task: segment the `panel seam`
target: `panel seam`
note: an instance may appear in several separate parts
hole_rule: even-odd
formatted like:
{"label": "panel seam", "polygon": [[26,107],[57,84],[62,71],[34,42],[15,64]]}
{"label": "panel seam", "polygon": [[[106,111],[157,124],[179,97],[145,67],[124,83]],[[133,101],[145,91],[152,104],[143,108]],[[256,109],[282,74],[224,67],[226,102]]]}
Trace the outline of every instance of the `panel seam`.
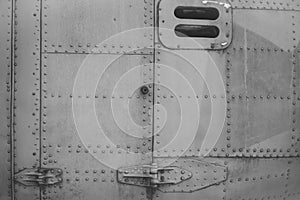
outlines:
{"label": "panel seam", "polygon": [[[39,50],[40,68],[40,85],[39,94],[40,98],[39,113],[39,166],[41,169],[42,165],[42,97],[43,99],[42,93],[43,89],[42,86],[43,82],[42,67],[42,51],[43,47],[42,44],[43,44],[42,39],[42,18],[43,18],[42,11],[43,8],[42,5],[43,0],[40,0],[40,24],[39,31],[40,33],[39,38],[40,42],[39,46],[40,46]],[[40,186],[39,188],[39,199],[42,199],[42,190],[43,190]]]}
{"label": "panel seam", "polygon": [[11,171],[11,187],[10,189],[11,199],[14,200],[15,198],[14,190],[15,192],[14,177],[15,170],[14,161],[15,163],[14,154],[15,154],[14,149],[14,139],[15,141],[14,134],[14,109],[15,89],[15,69],[14,71],[15,64],[14,57],[15,51],[14,53],[15,47],[15,42],[14,44],[15,36],[15,17],[14,19],[15,11],[15,0],[11,0],[11,50],[11,57],[10,64],[11,68],[10,75],[10,88],[11,92],[10,97],[10,157],[11,167],[10,165]]}

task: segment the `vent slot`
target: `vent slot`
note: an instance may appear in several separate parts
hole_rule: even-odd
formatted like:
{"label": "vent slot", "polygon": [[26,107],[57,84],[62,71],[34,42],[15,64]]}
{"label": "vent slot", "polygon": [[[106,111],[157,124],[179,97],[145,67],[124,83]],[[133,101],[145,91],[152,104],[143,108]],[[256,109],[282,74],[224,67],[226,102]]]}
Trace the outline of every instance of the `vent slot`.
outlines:
{"label": "vent slot", "polygon": [[210,38],[217,38],[220,32],[219,28],[217,26],[201,25],[190,25],[180,24],[175,27],[175,34],[179,37],[185,37]]}
{"label": "vent slot", "polygon": [[218,9],[211,7],[199,7],[183,6],[179,6],[175,9],[174,14],[175,16],[180,19],[188,19],[207,20],[214,20],[218,19],[219,15],[219,13]]}

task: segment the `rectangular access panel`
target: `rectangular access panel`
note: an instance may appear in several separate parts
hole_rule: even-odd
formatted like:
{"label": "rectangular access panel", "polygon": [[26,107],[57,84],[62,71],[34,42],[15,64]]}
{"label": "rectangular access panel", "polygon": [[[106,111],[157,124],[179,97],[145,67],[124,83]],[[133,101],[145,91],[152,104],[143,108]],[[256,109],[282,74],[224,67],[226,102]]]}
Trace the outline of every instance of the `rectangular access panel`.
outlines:
{"label": "rectangular access panel", "polygon": [[0,131],[0,164],[0,200],[135,200],[219,200],[250,199],[254,200],[273,199],[296,200],[300,198],[300,160],[299,156],[300,128],[300,3],[295,0],[242,1],[234,0],[68,0],[32,0],[26,1],[6,0],[0,2]]}

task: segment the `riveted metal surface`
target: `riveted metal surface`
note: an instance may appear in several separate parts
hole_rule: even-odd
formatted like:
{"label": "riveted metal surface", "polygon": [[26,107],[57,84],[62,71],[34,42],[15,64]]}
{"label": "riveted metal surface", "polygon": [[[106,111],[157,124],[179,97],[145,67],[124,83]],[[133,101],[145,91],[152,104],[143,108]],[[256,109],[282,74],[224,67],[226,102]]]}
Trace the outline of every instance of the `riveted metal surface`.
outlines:
{"label": "riveted metal surface", "polygon": [[[292,24],[293,20],[293,16],[296,12],[277,11],[267,10],[252,10],[246,9],[239,10],[233,9],[233,29],[238,29],[233,38],[232,46],[238,49],[245,48],[252,50],[256,50],[257,52],[264,51],[268,52],[280,51],[284,51],[289,53],[292,51],[294,43],[293,38],[293,26]],[[278,28],[278,24],[282,24],[280,28]],[[238,39],[243,37],[243,40]]]}
{"label": "riveted metal surface", "polygon": [[[267,156],[284,156],[294,155],[295,152],[291,152],[290,148],[292,128],[290,128],[291,124],[292,104],[292,92],[291,87],[293,63],[293,57],[291,51],[294,47],[294,40],[292,34],[286,41],[291,41],[287,48],[283,46],[278,48],[279,43],[262,39],[258,44],[266,47],[255,47],[258,36],[250,36],[248,31],[237,28],[236,35],[241,35],[244,31],[244,37],[239,36],[233,41],[232,46],[228,52],[229,56],[227,61],[228,74],[227,79],[228,95],[228,103],[237,105],[231,105],[230,112],[227,116],[228,120],[233,119],[226,125],[230,125],[227,129],[228,134],[227,139],[227,147],[232,149],[232,152],[239,152],[241,157],[244,153],[249,154]],[[290,19],[289,24],[293,25],[293,15],[286,12]],[[280,81],[273,82],[273,76],[276,76]],[[293,33],[292,28],[286,28],[291,33]],[[271,127],[273,134],[268,134]],[[239,108],[240,112],[236,112],[235,108]],[[261,122],[267,120],[268,124]],[[260,134],[256,137],[253,133]],[[252,142],[258,143],[253,146]],[[233,141],[238,139],[240,142]],[[245,127],[248,131],[243,130]],[[268,112],[265,112],[267,107]],[[247,114],[249,116],[244,118]]]}
{"label": "riveted metal surface", "polygon": [[[291,87],[293,63],[293,50],[298,40],[297,31],[293,31],[298,24],[295,19],[298,13],[296,12],[257,10],[239,10],[233,9],[233,40],[231,46],[223,52],[215,53],[210,54],[221,72],[223,79],[227,89],[227,113],[226,122],[219,140],[216,146],[210,154],[212,156],[227,156],[231,155],[238,156],[293,156],[298,154],[291,147],[292,137],[291,118],[293,110],[292,105],[292,92]],[[172,129],[164,129],[168,134],[159,134],[155,143],[156,147],[165,145],[170,135],[177,127],[172,126]],[[198,133],[190,149],[184,155],[197,155],[201,146],[201,139],[197,141]],[[282,21],[285,27],[276,32],[276,35],[270,33],[276,29],[278,21]],[[165,104],[174,109],[178,103],[167,99]],[[208,108],[210,104],[203,104],[199,112],[209,113]],[[158,151],[158,155],[165,156],[169,155],[178,150],[172,150],[164,153]],[[211,115],[204,116],[200,114],[202,118],[200,123],[207,124],[205,121]],[[164,56],[156,55],[157,59],[156,62],[161,63],[161,58],[164,62]],[[167,118],[175,124],[174,115],[169,115]],[[156,78],[161,75],[157,66],[156,68]],[[156,91],[156,96],[164,96],[161,91]],[[276,23],[269,22],[269,18],[276,19]],[[178,63],[167,63],[173,67]],[[178,68],[182,68],[182,64],[178,64]],[[207,97],[208,101],[211,97],[208,93]],[[163,49],[162,45],[157,48]],[[273,130],[271,135],[269,130]]]}
{"label": "riveted metal surface", "polygon": [[[15,86],[14,90],[15,94],[15,100],[14,113],[15,117],[14,121],[15,139],[14,143],[15,153],[15,171],[16,173],[24,168],[38,167],[40,164],[39,154],[40,148],[39,138],[40,106],[40,1],[15,1],[15,13],[14,20],[15,28],[14,37],[15,47],[14,52],[15,66],[14,82]],[[16,184],[16,199],[40,199],[40,192],[38,187],[26,188],[19,184]]]}
{"label": "riveted metal surface", "polygon": [[1,172],[0,181],[0,199],[2,200],[9,199],[11,195],[11,163],[10,146],[11,140],[10,135],[11,127],[10,123],[11,119],[11,93],[13,93],[11,81],[11,73],[12,69],[11,62],[11,49],[12,45],[11,41],[12,31],[11,33],[12,19],[12,11],[13,9],[11,1],[0,1],[0,40],[0,78],[1,82],[0,85],[0,124],[0,153],[0,174]]}
{"label": "riveted metal surface", "polygon": [[[206,83],[202,74],[197,71],[197,66],[193,66],[190,61],[192,61],[177,54],[183,50],[177,50],[167,51],[159,48],[156,53],[156,75],[155,84],[156,82],[155,93],[156,103],[164,107],[167,117],[166,122],[163,124],[163,109],[158,106],[155,110],[155,128],[156,132],[154,146],[155,150],[154,154],[158,156],[199,156],[202,143],[208,130],[209,123],[212,114],[211,107],[212,101],[217,102],[221,102],[225,100],[225,93],[221,94],[210,94]],[[165,147],[177,134],[186,134],[186,131],[192,131],[192,129],[186,129],[178,132],[181,119],[185,121],[181,123],[191,123],[190,118],[181,118],[181,105],[190,105],[193,103],[199,104],[200,116],[199,126],[196,135],[187,151],[180,145]],[[223,63],[225,63],[225,52],[210,52],[209,54],[213,60],[210,64],[213,68],[214,63],[224,77],[225,75],[225,69],[223,69]],[[174,78],[172,79],[170,75],[170,71],[162,69],[164,66],[168,66],[181,74],[186,78],[194,90],[189,92],[185,87],[181,87],[183,83]],[[197,63],[201,63],[208,58],[206,54],[199,52],[192,62]],[[172,80],[178,84],[177,88],[169,88],[165,86],[167,81],[172,82]],[[184,51],[188,54],[189,50]],[[196,98],[197,102],[193,102]]]}
{"label": "riveted metal surface", "polygon": [[[289,193],[294,194],[292,199],[296,199],[298,193],[298,189],[291,189],[295,191],[288,192],[289,185],[297,184],[298,178],[296,170],[298,166],[298,159],[290,158],[265,159],[261,158],[241,159],[227,159],[229,158],[221,159],[207,158],[200,161],[203,161],[223,165],[228,168],[228,178],[226,182],[201,190],[190,193],[164,193],[157,190],[154,195],[154,199],[166,200],[167,199],[199,199],[199,197],[209,200],[212,199],[233,199],[231,200],[240,199],[283,199],[289,197]],[[179,158],[179,163],[181,159],[185,161],[185,158]]]}
{"label": "riveted metal surface", "polygon": [[292,125],[292,129],[293,137],[292,135],[293,140],[292,144],[292,148],[297,154],[300,150],[300,44],[299,39],[300,37],[298,36],[300,33],[299,29],[300,27],[299,23],[298,23],[300,19],[300,14],[296,13],[294,16],[294,24],[293,22],[294,27],[292,31],[293,31],[294,35],[294,42],[295,49],[293,53],[293,80],[292,84],[293,88],[293,101],[292,105],[293,105]]}
{"label": "riveted metal surface", "polygon": [[[227,60],[230,74],[230,88],[231,100],[243,99],[243,97],[251,97],[254,99],[262,99],[261,94],[265,100],[277,99],[286,100],[289,96],[291,99],[291,90],[290,85],[292,78],[293,58],[291,53],[284,52],[256,51],[252,49],[246,49],[246,47],[241,50],[228,50],[230,55]],[[278,79],[277,81],[273,80],[275,75]],[[241,99],[239,95],[243,95]]]}
{"label": "riveted metal surface", "polygon": [[[292,75],[292,57],[287,53],[282,52],[278,53],[257,52],[250,50],[228,50],[227,71],[228,69],[227,84],[227,101],[228,105],[227,110],[227,125],[226,136],[221,137],[215,149],[216,154],[221,153],[219,149],[228,149],[230,154],[249,156],[284,156],[295,155],[290,151],[291,133],[292,95],[291,87]],[[272,82],[275,75],[278,81]],[[276,75],[280,71],[280,75]]]}
{"label": "riveted metal surface", "polygon": [[[0,110],[3,114],[0,121],[1,133],[1,166],[0,199],[7,199],[13,194],[12,199],[187,199],[282,199],[299,200],[300,100],[300,26],[299,1],[293,0],[244,1],[230,0],[233,7],[233,41],[227,49],[219,51],[170,50],[159,44],[157,28],[150,32],[142,32],[131,38],[123,38],[98,46],[100,42],[114,34],[128,29],[154,26],[156,5],[149,0],[135,2],[130,0],[96,1],[59,1],[55,0],[17,1],[8,0],[0,2],[0,42],[3,47],[0,51],[1,74],[0,95]],[[157,161],[161,164],[172,166],[170,160],[192,173],[192,178],[183,181],[176,185],[147,188],[118,183],[116,170],[105,162],[112,162],[115,167],[126,167],[134,165],[149,164]],[[63,183],[49,187],[26,187],[20,184],[10,185],[9,169],[20,173],[24,168],[40,167],[49,168],[62,168]],[[78,70],[88,57],[92,57],[88,64],[101,68],[107,60],[113,60],[99,81],[95,93],[89,88],[80,88],[74,92],[73,88]],[[226,99],[225,122],[221,129],[221,134],[216,144],[207,155],[201,154],[210,119],[213,113],[212,104],[220,103]],[[207,53],[219,71],[225,86],[225,93],[210,93],[209,85],[191,64],[204,62]],[[89,122],[85,121],[86,132],[79,131],[74,124],[73,112],[82,112],[84,118],[89,118],[87,102],[95,101],[95,115],[104,131],[105,135],[115,146],[101,140]],[[227,181],[209,182],[214,177],[208,175],[198,184],[194,181],[206,168],[194,164],[204,162],[213,165],[228,168]],[[197,133],[187,149],[182,146],[195,127]],[[178,128],[185,137],[177,143],[164,147],[175,138]],[[126,105],[133,122],[144,128],[133,131],[127,117]],[[133,79],[150,91],[137,87],[132,91]],[[192,127],[198,115],[200,116],[199,126]],[[151,48],[155,38],[156,49],[140,49],[146,46]],[[180,78],[185,77],[191,85],[181,82]],[[184,119],[186,110],[193,114]],[[88,143],[81,136],[91,136]],[[120,54],[135,48],[139,49],[124,54]],[[185,129],[180,129],[181,123],[186,124]],[[173,89],[163,84],[172,83]],[[198,104],[200,113],[195,113]],[[43,46],[44,55],[39,54]],[[85,80],[92,78],[86,75]],[[10,128],[13,134],[9,135]]]}
{"label": "riveted metal surface", "polygon": [[[231,6],[227,0],[217,1],[205,1],[169,0],[161,0],[158,4],[158,12],[157,16],[158,18],[157,22],[159,35],[159,40],[166,48],[175,49],[223,49],[229,46],[231,42],[232,38],[232,13]],[[197,45],[193,42],[191,43],[190,37],[178,37],[173,29],[179,24],[190,25],[204,25],[217,26],[219,29],[219,33],[216,38],[206,38],[196,37],[192,38],[199,44]],[[174,12],[177,6],[206,7],[212,7],[217,9],[219,13],[219,17],[215,20],[209,20],[179,19],[175,17]],[[170,29],[174,31],[170,31]]]}
{"label": "riveted metal surface", "polygon": [[233,8],[238,9],[251,9],[270,10],[283,10],[287,11],[296,10],[300,10],[300,5],[299,1],[293,0],[263,0],[265,1],[260,0],[256,1],[254,0],[230,0],[231,4],[232,4]]}
{"label": "riveted metal surface", "polygon": [[[177,193],[175,192],[189,193],[193,192],[213,186],[219,185],[227,179],[227,167],[217,164],[189,158],[179,158],[173,162],[170,166],[174,166],[182,168],[187,170],[191,172],[192,176],[191,178],[180,183],[175,185],[169,184],[158,186],[158,190],[165,193]],[[154,160],[158,163],[164,166],[164,162],[168,163],[169,162],[167,158],[162,158]],[[179,177],[184,175],[186,171],[180,171]]]}
{"label": "riveted metal surface", "polygon": [[226,161],[228,162],[229,174],[228,180],[226,183],[226,195],[225,199],[242,199],[240,198],[249,199],[271,199],[269,198],[278,199],[282,199],[286,197],[288,185],[288,179],[290,175],[289,170],[287,167],[287,162],[292,159],[255,159],[234,159]]}
{"label": "riveted metal surface", "polygon": [[292,28],[291,32],[293,33],[294,49],[298,49],[299,50],[300,34],[300,30],[299,32],[300,26],[300,22],[299,24],[300,17],[300,13],[298,12],[293,12],[292,17]]}
{"label": "riveted metal surface", "polygon": [[[44,75],[43,79],[45,83],[43,90],[47,90],[47,94],[44,98],[46,110],[44,110],[45,120],[45,132],[43,136],[43,167],[58,167],[64,169],[64,183],[60,186],[45,189],[43,196],[53,199],[98,199],[105,196],[109,199],[127,198],[132,199],[148,198],[149,192],[145,188],[128,186],[118,184],[116,178],[116,170],[105,164],[105,162],[109,157],[118,167],[141,163],[150,164],[152,159],[151,155],[152,147],[152,125],[149,119],[145,118],[143,110],[144,106],[149,107],[148,104],[152,102],[152,85],[145,99],[138,88],[131,96],[122,93],[114,92],[114,88],[120,78],[127,72],[138,66],[142,66],[139,73],[140,79],[145,80],[147,84],[152,76],[152,55],[124,55],[119,58],[114,55],[104,54],[91,55],[93,60],[90,64],[100,65],[101,61],[116,59],[107,69],[98,84],[95,94],[86,89],[77,92],[75,97],[73,90],[76,75],[81,65],[86,58],[86,55],[78,54],[44,54],[43,58],[44,66]],[[77,100],[82,102],[83,107],[85,101],[91,101],[91,99],[95,99],[96,114],[100,124],[106,135],[118,148],[116,149],[104,140],[96,137],[88,144],[84,144],[80,139],[80,134],[76,128],[73,119],[72,100]],[[145,137],[136,138],[126,134],[114,121],[110,104],[113,100],[120,104],[130,101],[129,105],[132,111],[137,124],[149,126],[144,131]],[[135,153],[134,159],[129,159],[128,153]],[[83,192],[78,195],[79,190]],[[146,117],[150,117],[147,112]],[[102,158],[104,163],[101,163]]]}
{"label": "riveted metal surface", "polygon": [[47,20],[44,24],[44,30],[43,35],[48,38],[44,46],[44,51],[49,52],[87,53],[111,53],[122,54],[131,50],[134,49],[133,53],[141,53],[146,54],[152,52],[149,50],[146,52],[138,50],[144,47],[151,47],[153,42],[153,33],[141,29],[137,34],[127,38],[117,38],[107,43],[101,43],[115,34],[131,29],[135,29],[153,26],[153,7],[152,0],[143,0],[139,1],[125,0],[100,1],[96,0],[83,1],[79,0],[74,1],[46,0],[44,4],[44,20]]}
{"label": "riveted metal surface", "polygon": [[288,162],[288,166],[287,164],[289,176],[287,190],[287,200],[295,200],[299,199],[300,195],[299,187],[300,183],[300,176],[299,172],[300,164],[300,159],[298,158],[294,159],[290,159]]}
{"label": "riveted metal surface", "polygon": [[[148,31],[139,31],[139,34],[131,37],[114,39],[107,43],[98,44],[116,33],[135,28],[152,27],[153,23],[152,1],[92,1],[60,2],[52,0],[45,0],[43,21],[44,51],[52,54],[44,54],[44,63],[45,71],[43,79],[45,84],[43,90],[48,92],[44,95],[45,105],[45,134],[43,138],[43,166],[60,166],[66,171],[64,175],[65,183],[58,187],[48,188],[43,191],[43,197],[52,199],[97,199],[105,197],[109,199],[146,199],[151,198],[151,190],[118,184],[116,178],[116,171],[104,162],[111,159],[117,167],[142,163],[151,164],[152,138],[152,122],[151,109],[153,92],[152,85],[146,84],[152,82],[152,56],[145,55],[151,54],[152,50],[140,48],[151,47],[153,42],[153,33]],[[83,144],[78,136],[78,132],[72,119],[72,103],[74,99],[84,106],[85,102],[95,99],[96,112],[97,118],[107,137],[117,148],[96,138],[89,144]],[[99,54],[100,55],[91,59],[97,64],[116,59],[99,81],[95,94],[85,89],[73,93],[73,86],[76,74],[80,66],[86,58],[85,53]],[[146,127],[142,132],[143,137],[135,138],[125,133],[116,123],[111,108],[111,101],[117,105],[125,105],[128,101],[131,116],[136,124]],[[127,89],[115,92],[115,86],[125,73],[140,65],[138,78],[150,89],[148,95],[142,95],[139,88],[129,95]],[[113,54],[122,54],[128,51],[132,54],[146,54],[136,56],[123,56],[118,59]],[[54,53],[76,53],[72,55],[64,54],[60,55]],[[132,153],[137,154],[130,159],[128,155]]]}

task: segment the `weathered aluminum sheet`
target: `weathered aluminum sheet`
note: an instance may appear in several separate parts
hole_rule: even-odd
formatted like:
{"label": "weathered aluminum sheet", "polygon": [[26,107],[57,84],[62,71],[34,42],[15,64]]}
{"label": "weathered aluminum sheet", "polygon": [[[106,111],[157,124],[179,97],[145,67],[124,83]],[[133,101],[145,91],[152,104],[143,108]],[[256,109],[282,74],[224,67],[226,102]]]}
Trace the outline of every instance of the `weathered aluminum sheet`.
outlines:
{"label": "weathered aluminum sheet", "polygon": [[[293,49],[294,43],[294,35],[293,31],[295,27],[293,24],[294,20],[293,16],[298,12],[294,11],[284,11],[262,10],[253,10],[245,9],[237,10],[233,9],[233,23],[234,29],[240,30],[240,26],[242,29],[240,33],[238,31],[239,36],[235,35],[234,38],[245,38],[242,40],[238,40],[238,42],[233,41],[233,46],[238,49],[245,48],[259,52],[262,51],[271,52],[278,51],[282,51],[290,53]],[[278,28],[278,24],[281,24],[280,28]]]}
{"label": "weathered aluminum sheet", "polygon": [[299,190],[300,180],[299,170],[300,166],[300,159],[298,158],[296,159],[292,159],[288,161],[288,171],[289,175],[288,180],[288,184],[286,187],[287,194],[287,198],[286,199],[290,200],[294,200],[299,199],[300,194]]}
{"label": "weathered aluminum sheet", "polygon": [[132,29],[136,29],[153,26],[153,5],[152,0],[112,0],[108,1],[90,0],[87,1],[77,0],[62,1],[58,0],[48,0],[44,2],[43,17],[44,26],[43,37],[47,39],[44,45],[44,50],[48,52],[88,53],[122,53],[125,51],[136,50],[135,53],[141,53],[138,49],[151,46],[152,44],[153,33],[140,29],[136,35],[128,36],[124,38],[115,38],[115,40],[111,40],[107,43],[101,43],[115,34]]}
{"label": "weathered aluminum sheet", "polygon": [[[224,83],[221,77],[225,76],[225,70],[222,69],[222,65],[225,61],[225,57],[224,53],[219,53],[213,52],[209,54],[205,52],[176,51],[172,51],[159,49],[156,53],[155,83],[157,84],[155,88],[155,103],[159,105],[155,110],[155,133],[154,153],[160,156],[177,156],[181,155],[198,156],[205,153],[201,149],[201,145],[205,139],[206,134],[210,131],[212,135],[223,129],[223,125],[222,116],[225,117],[224,111],[219,107],[212,112],[212,106],[226,106],[225,91],[212,91],[213,87],[208,87],[207,80],[211,85],[215,83],[215,78],[219,78],[220,84],[223,85]],[[215,118],[213,123],[219,123],[219,126],[215,126],[215,129],[209,129],[209,124],[213,114]],[[211,69],[216,69],[217,75],[210,71]],[[197,114],[200,120],[197,123]],[[176,143],[174,138],[179,138]],[[193,137],[192,132],[195,134]]]}
{"label": "weathered aluminum sheet", "polygon": [[295,49],[293,53],[293,84],[292,82],[293,90],[293,101],[292,105],[293,105],[292,126],[292,131],[293,135],[292,137],[293,141],[292,145],[293,149],[295,152],[299,152],[300,148],[300,131],[299,133],[300,127],[300,40],[299,42],[300,37],[299,36],[300,32],[299,27],[300,29],[300,24],[298,23],[300,19],[300,15],[298,12],[294,17],[294,30],[293,28],[294,36],[294,42]]}
{"label": "weathered aluminum sheet", "polygon": [[[272,198],[277,199],[289,198],[294,200],[299,198],[299,191],[296,187],[296,184],[300,181],[296,168],[299,167],[299,159],[287,158],[265,159],[261,158],[241,159],[217,159],[210,158],[202,160],[204,161],[219,164],[228,167],[228,178],[226,182],[201,190],[190,193],[166,193],[156,190],[154,194],[154,199],[164,200],[171,199],[199,199],[199,197],[206,200],[215,199],[268,199]],[[190,158],[181,158],[179,160],[187,160]],[[161,158],[164,162],[167,158]]]}
{"label": "weathered aluminum sheet", "polygon": [[[229,48],[224,51],[216,53],[211,51],[209,55],[214,62],[222,77],[226,90],[227,105],[225,122],[218,142],[209,154],[211,156],[244,156],[249,157],[256,156],[261,157],[294,156],[298,153],[292,145],[293,138],[292,115],[295,111],[293,104],[293,88],[291,84],[293,77],[293,52],[298,40],[296,25],[297,12],[263,10],[233,9],[233,41]],[[194,140],[189,149],[178,149],[180,145],[173,149],[165,148],[163,152],[159,150],[169,143],[177,133],[178,127],[173,124],[180,124],[180,119],[184,122],[185,118],[180,118],[182,112],[179,102],[184,101],[192,107],[191,98],[179,98],[188,91],[184,88],[176,94],[173,94],[173,99],[168,98],[167,89],[156,91],[156,97],[169,113],[164,127],[160,127],[161,131],[155,139],[155,143],[158,156],[177,156],[181,155],[192,156],[201,155],[204,137],[207,132],[211,115],[211,100],[217,100],[222,98],[203,89],[200,94],[196,89],[197,98],[203,97],[207,101],[199,101],[200,111],[200,121],[199,128]],[[192,77],[196,76],[194,72],[189,74],[190,68],[188,62],[184,63],[178,58],[173,58],[167,54],[177,53],[183,51],[174,51],[165,53],[166,49],[161,45],[157,45],[159,50],[156,55],[156,81],[168,74],[158,68],[160,64],[165,64],[177,70],[184,75],[193,88],[202,87]],[[202,54],[200,53],[189,62],[201,64]],[[284,25],[282,29],[276,31],[279,23]],[[276,19],[276,23],[268,22],[269,18]],[[193,130],[191,126],[188,132]]]}
{"label": "weathered aluminum sheet", "polygon": [[290,177],[294,176],[295,171],[291,172],[288,163],[295,159],[258,159],[257,158],[244,160],[245,159],[236,159],[228,162],[230,166],[228,170],[233,172],[229,174],[228,182],[226,184],[226,199],[236,199],[243,198],[247,199],[251,198],[255,199],[282,198],[287,198],[287,191],[289,186],[288,182]]}
{"label": "weathered aluminum sheet", "polygon": [[262,1],[240,0],[230,0],[231,4],[232,4],[233,8],[238,9],[244,9],[263,10],[272,10],[276,11],[281,10],[289,11],[300,10],[300,5],[299,1],[293,0],[272,0]]}
{"label": "weathered aluminum sheet", "polygon": [[[293,0],[244,1],[230,0],[233,7],[232,42],[226,50],[218,51],[170,50],[160,43],[158,28],[143,30],[129,37],[117,37],[100,45],[102,41],[117,33],[134,28],[154,27],[156,2],[148,0],[140,1],[129,0],[95,1],[68,0],[16,1],[0,1],[0,42],[1,68],[0,101],[1,121],[1,166],[0,199],[10,199],[10,189],[16,187],[12,194],[18,199],[181,199],[281,199],[296,200],[300,198],[299,185],[300,111],[300,26],[299,1]],[[154,162],[164,165],[178,165],[185,166],[194,173],[192,178],[177,185],[164,185],[158,188],[132,186],[117,181],[117,168]],[[11,157],[16,174],[24,168],[41,167],[61,168],[63,172],[63,182],[55,186],[43,187],[26,187],[17,183],[10,185]],[[206,172],[200,164],[205,162],[224,168],[220,184],[216,184]],[[207,185],[197,182],[202,176],[208,180]],[[142,95],[141,86],[149,90]],[[15,9],[14,20],[11,10]],[[9,130],[13,125],[12,136]],[[152,49],[155,43],[157,50]]]}
{"label": "weathered aluminum sheet", "polygon": [[[64,182],[59,186],[45,189],[43,194],[44,198],[61,199],[97,199],[105,197],[109,199],[149,199],[152,191],[142,187],[132,186],[117,183],[116,174],[116,168],[136,164],[151,164],[152,158],[152,134],[151,113],[144,114],[143,109],[152,103],[152,95],[143,97],[138,86],[135,91],[127,91],[131,86],[122,86],[122,79],[128,77],[133,80],[141,83],[148,82],[152,75],[152,56],[136,55],[119,56],[104,54],[91,55],[49,54],[44,54],[45,69],[43,79],[46,83],[43,89],[48,92],[44,99],[46,109],[42,111],[45,116],[45,131],[43,135],[43,167],[57,167],[64,170]],[[126,120],[117,110],[113,111],[115,104],[129,106],[129,110],[135,123],[146,128],[140,135],[133,135],[127,130],[131,126],[117,123]],[[91,80],[92,75],[84,72],[85,66],[97,67],[90,72],[95,73],[101,68],[105,69],[103,76],[97,76],[99,82],[92,86],[96,88],[84,87],[76,88],[76,80],[80,82],[82,74],[86,80]],[[103,131],[103,135],[94,127],[93,122],[89,115],[89,104],[95,100],[95,116]],[[86,122],[81,122],[76,115],[78,111],[88,119]],[[106,61],[113,61],[105,70]],[[85,123],[86,132],[82,129],[81,123]],[[154,93],[150,87],[150,94]],[[131,96],[127,95],[132,92]]]}
{"label": "weathered aluminum sheet", "polygon": [[0,143],[0,174],[1,172],[0,181],[0,200],[9,199],[11,194],[11,153],[10,146],[11,140],[10,135],[11,127],[10,123],[11,117],[11,92],[13,92],[11,89],[12,85],[11,84],[11,36],[12,4],[10,1],[0,1],[0,39],[0,78],[1,82],[0,87],[0,138],[1,136]]}
{"label": "weathered aluminum sheet", "polygon": [[[40,131],[39,123],[40,125],[40,47],[40,1],[16,1],[15,4],[15,53],[15,76],[14,82],[15,84],[15,104],[14,108],[15,118],[15,139],[13,148],[15,148],[15,171],[16,173],[24,168],[38,167],[40,163],[39,155],[40,151]],[[16,193],[15,195],[17,199],[40,199],[40,193],[39,188],[29,187],[27,188],[16,183]]]}
{"label": "weathered aluminum sheet", "polygon": [[[293,12],[282,12],[281,14],[290,18],[289,23],[285,23],[282,35],[280,31],[276,42],[273,36],[258,39],[265,34],[261,32],[259,37],[254,35],[245,28],[243,32],[241,28],[236,29],[236,34],[241,36],[244,31],[244,37],[238,36],[237,41],[233,41],[233,47],[228,50],[228,54],[227,66],[228,70],[227,83],[227,91],[229,107],[227,118],[227,137],[223,137],[219,142],[227,140],[226,145],[220,148],[229,150],[228,155],[233,154],[239,156],[247,155],[252,156],[293,156],[298,154],[291,149],[292,136],[291,117],[294,110],[292,104],[292,95],[293,93],[291,84],[293,75],[293,59],[292,52],[295,45],[294,36],[287,34],[283,34],[288,31],[293,34]],[[237,14],[242,12],[247,13],[245,10],[239,10]],[[264,11],[267,15],[274,11]],[[284,41],[284,45],[280,45],[280,41]],[[276,81],[272,81],[274,76],[276,76]]]}

